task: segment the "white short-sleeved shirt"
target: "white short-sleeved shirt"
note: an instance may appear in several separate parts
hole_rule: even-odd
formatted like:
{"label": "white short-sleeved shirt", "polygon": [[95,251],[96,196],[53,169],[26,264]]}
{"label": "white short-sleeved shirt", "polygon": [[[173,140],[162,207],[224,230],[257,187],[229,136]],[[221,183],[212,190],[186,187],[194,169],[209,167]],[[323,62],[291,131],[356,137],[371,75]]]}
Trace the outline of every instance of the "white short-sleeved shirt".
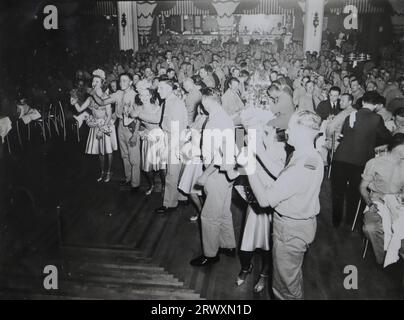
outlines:
{"label": "white short-sleeved shirt", "polygon": [[[230,161],[234,161],[234,157],[237,152],[235,142],[235,131],[233,122],[227,113],[221,108],[214,112],[210,113],[206,124],[203,129],[202,140],[202,154],[205,166],[214,163],[214,164],[220,166],[224,164],[224,156],[227,150],[233,153],[225,157]],[[226,163],[230,165],[232,163]]]}
{"label": "white short-sleeved shirt", "polygon": [[386,194],[396,194],[404,190],[404,163],[396,162],[398,161],[388,154],[369,160],[366,165],[362,177],[363,181],[368,184],[368,188],[372,191],[372,198],[376,199],[385,195]]}

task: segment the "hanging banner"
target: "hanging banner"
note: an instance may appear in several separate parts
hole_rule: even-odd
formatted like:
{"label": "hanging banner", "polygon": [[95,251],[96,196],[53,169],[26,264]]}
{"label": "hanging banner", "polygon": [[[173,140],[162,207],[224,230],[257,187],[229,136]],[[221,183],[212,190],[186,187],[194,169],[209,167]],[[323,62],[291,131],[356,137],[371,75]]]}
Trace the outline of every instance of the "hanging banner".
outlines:
{"label": "hanging banner", "polygon": [[119,23],[118,22],[119,30],[119,44],[121,50],[131,50],[137,51],[139,47],[138,42],[138,32],[137,9],[136,2],[122,1],[117,2],[118,15]]}
{"label": "hanging banner", "polygon": [[234,24],[234,18],[233,14],[240,3],[240,0],[212,0],[212,4],[216,10],[217,16],[217,21],[219,28],[220,33],[225,34],[230,34],[233,32]]}
{"label": "hanging banner", "polygon": [[153,13],[157,5],[157,1],[139,1],[135,2],[137,6],[137,10],[138,28],[139,35],[144,36],[149,36],[151,33],[152,26],[154,18]]}

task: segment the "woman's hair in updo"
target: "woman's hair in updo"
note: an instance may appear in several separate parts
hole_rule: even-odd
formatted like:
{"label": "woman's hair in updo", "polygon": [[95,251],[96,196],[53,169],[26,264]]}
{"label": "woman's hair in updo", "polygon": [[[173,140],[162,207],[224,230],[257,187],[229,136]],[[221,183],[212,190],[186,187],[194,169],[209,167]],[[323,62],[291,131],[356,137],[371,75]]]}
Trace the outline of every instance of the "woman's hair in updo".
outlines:
{"label": "woman's hair in updo", "polygon": [[[158,93],[156,89],[147,88],[143,90],[148,90],[150,94],[150,103],[152,104],[156,103],[157,100],[158,102]],[[139,93],[135,95],[135,101],[136,105],[143,105],[143,103],[140,98]]]}
{"label": "woman's hair in updo", "polygon": [[101,89],[104,93],[107,90],[108,86],[108,85],[105,79],[97,75],[93,75],[93,79],[96,78],[97,78],[101,80]]}
{"label": "woman's hair in updo", "polygon": [[404,133],[396,133],[391,139],[389,144],[388,145],[388,151],[391,151],[397,147],[404,144]]}

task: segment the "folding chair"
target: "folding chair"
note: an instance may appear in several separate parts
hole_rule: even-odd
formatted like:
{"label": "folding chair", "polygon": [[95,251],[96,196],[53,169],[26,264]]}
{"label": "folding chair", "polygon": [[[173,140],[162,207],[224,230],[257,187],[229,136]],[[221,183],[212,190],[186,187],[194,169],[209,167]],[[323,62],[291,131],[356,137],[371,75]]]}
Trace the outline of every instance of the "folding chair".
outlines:
{"label": "folding chair", "polygon": [[360,208],[362,204],[362,197],[359,201],[356,212],[354,220],[352,226],[351,231],[353,231],[356,225],[357,220],[359,215]]}
{"label": "folding chair", "polygon": [[59,125],[60,125],[63,132],[63,136],[65,142],[66,140],[66,124],[64,110],[62,105],[60,101],[58,101],[58,107],[56,111],[56,120]]}
{"label": "folding chair", "polygon": [[48,129],[50,133],[50,138],[51,136],[51,124],[53,124],[53,126],[55,129],[56,133],[58,136],[60,135],[58,126],[57,122],[57,118],[56,113],[57,115],[56,106],[52,103],[51,103],[48,110],[47,123]]}
{"label": "folding chair", "polygon": [[[38,119],[31,122],[36,126],[39,125],[41,129],[41,134],[44,141],[45,143],[46,141],[46,133],[45,126],[43,118],[39,118],[41,119]],[[28,141],[31,141],[31,123],[29,123],[28,126]]]}
{"label": "folding chair", "polygon": [[9,139],[9,135],[7,134],[4,138],[4,139],[7,144],[8,151],[11,156],[12,153],[11,147]]}
{"label": "folding chair", "polygon": [[367,252],[369,243],[369,239],[365,238],[364,241],[365,239],[365,245],[362,257],[364,260],[366,257]]}
{"label": "folding chair", "polygon": [[21,148],[23,147],[23,144],[21,134],[20,127],[19,122],[20,124],[20,119],[17,119],[16,122],[16,128],[18,140],[19,143]]}
{"label": "folding chair", "polygon": [[335,132],[332,136],[332,144],[331,148],[330,163],[328,169],[328,178],[329,180],[331,176],[332,166],[333,161],[335,150],[334,152],[335,146]]}
{"label": "folding chair", "polygon": [[[356,225],[357,220],[359,215],[360,209],[362,205],[362,198],[361,198],[358,203],[357,209],[356,211],[355,218],[352,225],[351,231],[353,231]],[[364,252],[363,250],[362,258],[365,259],[367,252],[369,243],[369,239],[367,239],[366,237],[362,240],[364,240]]]}

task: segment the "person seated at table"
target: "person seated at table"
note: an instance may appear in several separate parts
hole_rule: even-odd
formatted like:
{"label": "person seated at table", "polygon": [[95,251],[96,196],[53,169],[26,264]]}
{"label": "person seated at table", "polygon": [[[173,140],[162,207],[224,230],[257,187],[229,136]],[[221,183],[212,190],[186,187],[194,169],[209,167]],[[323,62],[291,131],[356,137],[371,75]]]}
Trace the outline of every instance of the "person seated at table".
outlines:
{"label": "person seated at table", "polygon": [[206,65],[205,67],[203,67],[199,70],[199,74],[201,77],[203,81],[206,85],[207,87],[211,88],[215,88],[216,86],[215,80],[214,80],[213,76],[208,73]]}
{"label": "person seated at table", "polygon": [[382,117],[385,124],[392,120],[393,116],[393,114],[389,111],[386,108],[386,100],[382,95],[378,94],[378,101],[375,112],[378,114]]}
{"label": "person seated at table", "polygon": [[0,106],[0,147],[4,142],[6,137],[11,130],[12,128],[12,123],[9,117],[8,117],[3,114],[2,115],[1,104]]}
{"label": "person seated at table", "polygon": [[174,69],[170,68],[168,70],[167,68],[167,73],[166,73],[169,79],[175,83],[179,82],[178,81],[176,73]]}
{"label": "person seated at table", "polygon": [[303,77],[300,83],[297,87],[294,88],[293,97],[293,104],[294,106],[298,106],[300,97],[306,94],[306,83],[310,81],[310,77],[306,76],[308,77]]}
{"label": "person seated at table", "polygon": [[24,98],[23,98],[18,101],[17,106],[17,110],[19,115],[19,119],[20,119],[25,123],[23,124],[27,124],[40,118],[42,118],[41,117],[40,113],[36,109],[29,106],[26,99]]}
{"label": "person seated at table", "polygon": [[302,111],[306,110],[314,112],[316,108],[316,103],[315,103],[313,94],[314,88],[314,84],[312,81],[308,81],[305,85],[305,93],[300,95],[298,100],[297,111]]}
{"label": "person seated at table", "polygon": [[272,120],[267,124],[269,125],[282,130],[286,130],[290,119],[292,115],[295,111],[292,98],[285,92],[280,89],[276,84],[272,84],[269,88],[267,92],[270,97],[277,101],[274,105],[270,108],[272,112],[276,117],[276,118]]}
{"label": "person seated at table", "polygon": [[293,97],[293,91],[289,85],[287,80],[288,79],[284,77],[280,77],[280,78],[276,80],[273,84],[277,84],[280,88],[282,90],[286,93],[291,97]]}
{"label": "person seated at table", "polygon": [[[378,213],[378,208],[376,202],[383,201],[383,197],[388,194],[401,194],[402,198],[404,195],[404,133],[399,133],[394,135],[388,147],[388,153],[370,160],[367,163],[362,177],[362,181],[360,185],[360,192],[369,209],[364,214],[364,220],[363,231],[366,237],[370,240],[378,263],[383,264],[385,255],[384,244],[384,234],[381,216]],[[402,241],[402,251],[404,248],[404,241]]]}
{"label": "person seated at table", "polygon": [[351,81],[351,94],[353,95],[354,99],[354,105],[358,105],[358,100],[363,97],[363,96],[365,93],[365,91],[360,84],[358,79],[354,78]]}
{"label": "person seated at table", "polygon": [[240,83],[239,79],[235,78],[231,78],[229,81],[229,87],[222,97],[222,106],[226,113],[231,117],[233,121],[235,121],[239,114],[244,108],[244,104],[241,98],[240,93]]}
{"label": "person seated at table", "polygon": [[393,134],[402,133],[404,133],[404,107],[401,107],[394,112],[393,117],[393,127],[392,125]]}
{"label": "person seated at table", "polygon": [[[353,101],[354,99],[352,95],[348,93],[346,93],[341,96],[340,105],[341,112],[336,115],[332,115],[328,118],[328,122],[326,128],[326,137],[328,144],[330,150],[332,144],[335,150],[338,145],[338,139],[341,134],[342,128],[346,118],[355,110],[353,106]],[[333,142],[334,139],[334,144]]]}
{"label": "person seated at table", "polygon": [[316,113],[320,116],[323,121],[327,119],[330,115],[337,115],[340,111],[340,99],[341,89],[338,87],[334,86],[329,90],[328,99],[325,101],[320,102],[316,109]]}

